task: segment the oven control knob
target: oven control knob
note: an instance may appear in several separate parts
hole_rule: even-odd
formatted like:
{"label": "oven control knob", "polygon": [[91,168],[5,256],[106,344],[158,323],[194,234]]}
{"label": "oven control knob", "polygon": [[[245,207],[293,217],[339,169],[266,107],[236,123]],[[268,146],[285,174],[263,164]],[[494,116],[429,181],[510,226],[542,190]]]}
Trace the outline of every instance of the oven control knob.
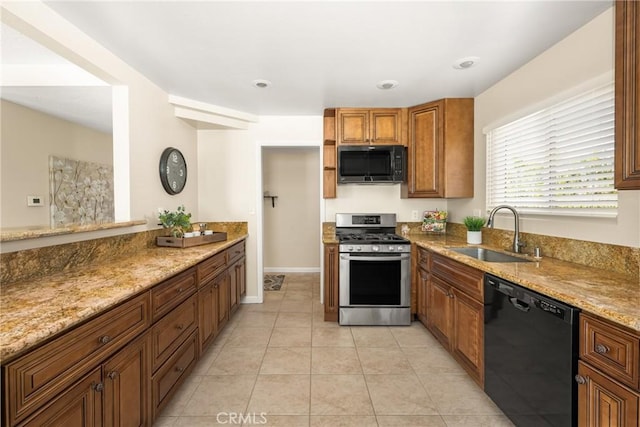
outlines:
{"label": "oven control knob", "polygon": [[398,246],[397,249],[397,251],[402,252],[403,248],[402,246]]}
{"label": "oven control knob", "polygon": [[379,252],[380,249],[378,245],[373,245],[371,249],[372,249],[373,252]]}
{"label": "oven control knob", "polygon": [[361,246],[357,246],[356,249],[356,251],[361,251],[362,249],[362,247]]}
{"label": "oven control knob", "polygon": [[347,250],[350,252],[354,250],[352,249],[354,249],[352,245],[348,246]]}
{"label": "oven control knob", "polygon": [[388,249],[391,253],[392,252],[396,249],[392,246],[389,246]]}

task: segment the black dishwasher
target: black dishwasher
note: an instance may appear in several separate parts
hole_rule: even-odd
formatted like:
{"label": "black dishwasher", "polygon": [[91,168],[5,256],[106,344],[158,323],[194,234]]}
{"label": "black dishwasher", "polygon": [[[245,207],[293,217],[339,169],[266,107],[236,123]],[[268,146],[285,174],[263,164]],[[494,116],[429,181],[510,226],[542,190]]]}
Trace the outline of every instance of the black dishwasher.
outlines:
{"label": "black dishwasher", "polygon": [[578,309],[490,274],[485,274],[484,289],[485,391],[517,427],[561,426],[568,427],[577,425],[577,385],[573,379],[577,372],[578,350]]}

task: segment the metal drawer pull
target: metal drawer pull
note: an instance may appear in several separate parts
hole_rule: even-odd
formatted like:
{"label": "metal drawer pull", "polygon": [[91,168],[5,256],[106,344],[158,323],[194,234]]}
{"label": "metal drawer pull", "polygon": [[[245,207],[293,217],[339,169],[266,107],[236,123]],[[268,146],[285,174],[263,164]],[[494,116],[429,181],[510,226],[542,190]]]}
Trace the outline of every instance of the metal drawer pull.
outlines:
{"label": "metal drawer pull", "polygon": [[175,370],[178,372],[183,372],[184,370],[185,369],[177,366],[176,366]]}
{"label": "metal drawer pull", "polygon": [[183,291],[183,288],[181,287],[177,289],[177,292],[180,293]]}
{"label": "metal drawer pull", "polygon": [[94,387],[93,387],[96,392],[102,392],[104,388],[104,387],[103,383],[97,383],[99,384],[95,384]]}
{"label": "metal drawer pull", "polygon": [[599,354],[605,354],[609,352],[610,350],[607,346],[599,343],[600,344],[596,344],[595,348],[595,352]]}
{"label": "metal drawer pull", "polygon": [[108,335],[104,335],[99,338],[99,342],[102,344],[106,344],[110,342],[111,340],[111,339]]}
{"label": "metal drawer pull", "polygon": [[178,324],[177,326],[176,324],[176,329],[181,330],[185,329],[184,328],[184,325],[180,324]]}
{"label": "metal drawer pull", "polygon": [[579,374],[576,374],[575,377],[575,381],[580,385],[585,384],[587,381],[585,377]]}
{"label": "metal drawer pull", "polygon": [[108,376],[111,380],[114,380],[117,376],[118,375],[117,372],[113,371],[109,373]]}

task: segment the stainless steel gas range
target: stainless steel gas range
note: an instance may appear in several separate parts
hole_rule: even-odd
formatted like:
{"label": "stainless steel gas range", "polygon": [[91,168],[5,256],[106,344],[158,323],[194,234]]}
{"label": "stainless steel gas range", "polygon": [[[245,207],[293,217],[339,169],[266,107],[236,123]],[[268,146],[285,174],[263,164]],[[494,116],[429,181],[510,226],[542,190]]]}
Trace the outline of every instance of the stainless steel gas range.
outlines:
{"label": "stainless steel gas range", "polygon": [[336,235],[339,241],[339,283],[340,291],[339,324],[344,325],[407,325],[411,324],[410,299],[410,269],[411,248],[409,240],[395,234],[396,222],[396,214],[361,214],[339,213],[336,217]]}

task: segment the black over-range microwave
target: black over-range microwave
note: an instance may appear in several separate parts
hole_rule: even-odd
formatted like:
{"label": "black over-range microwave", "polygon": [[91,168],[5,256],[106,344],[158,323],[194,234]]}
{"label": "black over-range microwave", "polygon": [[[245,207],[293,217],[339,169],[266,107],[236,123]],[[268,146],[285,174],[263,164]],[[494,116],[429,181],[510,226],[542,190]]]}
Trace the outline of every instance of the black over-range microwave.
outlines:
{"label": "black over-range microwave", "polygon": [[406,147],[399,145],[384,145],[372,146],[350,145],[338,145],[338,178],[337,182],[340,184],[351,183],[399,183],[405,181],[406,177]]}

